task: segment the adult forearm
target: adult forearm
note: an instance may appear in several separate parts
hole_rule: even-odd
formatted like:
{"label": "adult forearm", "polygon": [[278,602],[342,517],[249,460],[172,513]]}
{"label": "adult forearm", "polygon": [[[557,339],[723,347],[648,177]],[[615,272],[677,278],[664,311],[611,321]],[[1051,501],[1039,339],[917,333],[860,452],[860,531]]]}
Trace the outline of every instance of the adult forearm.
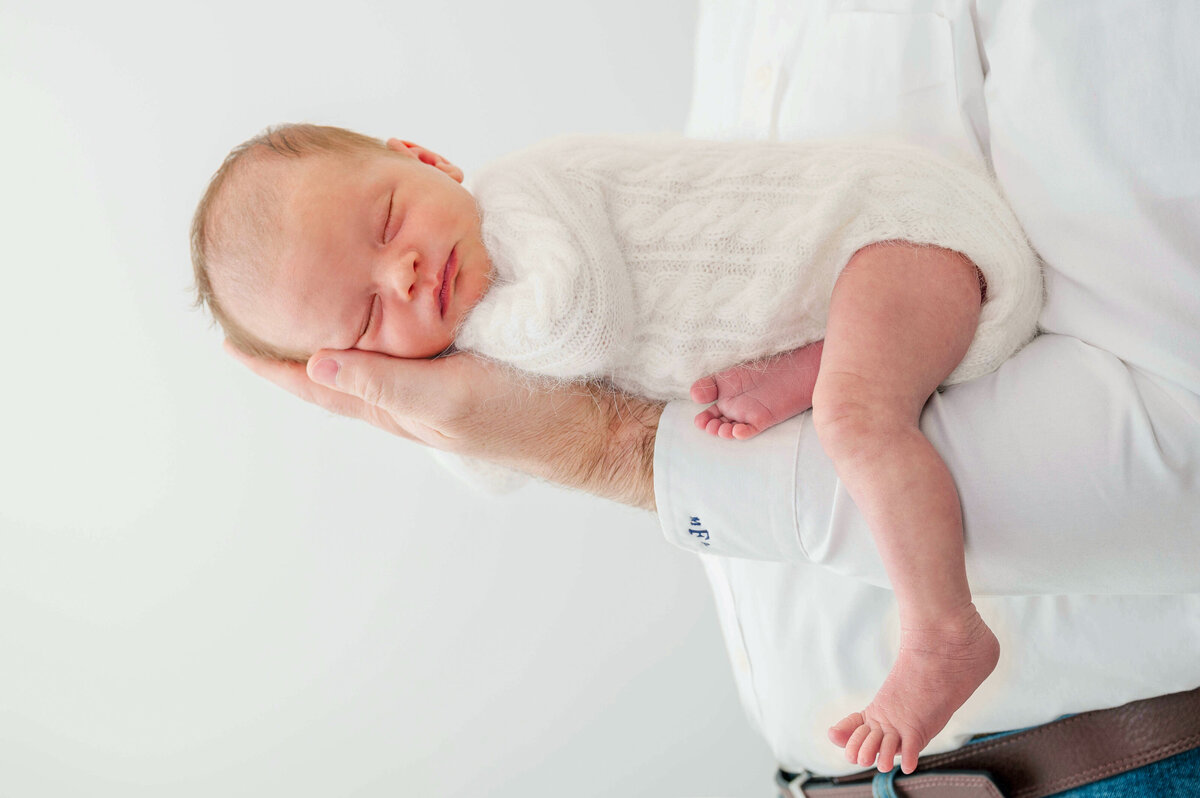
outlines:
{"label": "adult forearm", "polygon": [[[967,566],[973,592],[981,594],[1100,594],[1179,593],[1200,591],[1200,493],[1197,489],[1196,452],[1200,451],[1199,401],[1134,369],[1112,355],[1069,337],[1043,335],[998,371],[933,396],[922,414],[921,427],[953,474],[963,512]],[[691,434],[691,406],[671,406],[659,428],[658,510],[667,539],[690,550],[757,559],[804,561],[884,587],[889,584],[867,523],[844,489],[806,414],[743,443],[714,441]]]}
{"label": "adult forearm", "polygon": [[314,356],[312,373],[303,365],[241,356],[226,348],[253,371],[301,398],[340,415],[361,419],[390,433],[458,455],[494,462],[568,487],[654,511],[653,462],[657,426],[665,403],[633,398],[600,384],[532,384],[529,375],[522,375],[502,365],[466,354],[436,360],[410,360],[356,350],[323,350]]}
{"label": "adult forearm", "polygon": [[543,405],[543,425],[538,433],[512,442],[505,464],[552,482],[654,512],[653,461],[656,428],[665,403],[631,397],[604,385],[588,384],[555,389],[539,396],[537,401]]}

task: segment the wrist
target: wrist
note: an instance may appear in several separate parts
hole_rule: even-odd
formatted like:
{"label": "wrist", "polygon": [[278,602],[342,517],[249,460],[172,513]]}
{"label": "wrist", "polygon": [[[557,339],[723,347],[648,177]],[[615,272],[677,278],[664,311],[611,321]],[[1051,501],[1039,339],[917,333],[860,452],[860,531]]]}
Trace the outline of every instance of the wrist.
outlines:
{"label": "wrist", "polygon": [[469,429],[455,439],[464,444],[449,450],[498,463],[547,481],[652,511],[656,509],[653,484],[654,449],[658,422],[666,404],[622,394],[610,385],[593,383],[530,384],[529,380],[509,378],[499,380],[510,391],[503,413],[483,412],[473,404],[463,412]]}
{"label": "wrist", "polygon": [[657,425],[665,404],[624,395],[609,386],[588,383],[584,385],[576,384],[539,394],[543,410],[541,432],[525,439],[519,447],[507,448],[506,455],[517,455],[506,464],[549,481],[654,512],[653,459]]}
{"label": "wrist", "polygon": [[654,451],[658,425],[665,403],[632,397],[609,388],[593,386],[595,405],[599,413],[598,418],[595,452],[583,490],[654,512],[656,508],[653,473]]}

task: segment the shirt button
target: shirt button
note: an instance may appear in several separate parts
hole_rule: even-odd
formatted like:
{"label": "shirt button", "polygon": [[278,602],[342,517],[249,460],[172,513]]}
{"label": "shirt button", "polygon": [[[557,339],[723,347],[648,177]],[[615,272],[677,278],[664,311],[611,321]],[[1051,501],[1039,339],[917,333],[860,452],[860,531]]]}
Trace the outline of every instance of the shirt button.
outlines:
{"label": "shirt button", "polygon": [[770,65],[764,64],[757,69],[754,73],[753,80],[760,90],[764,90],[768,87],[772,79],[774,71]]}

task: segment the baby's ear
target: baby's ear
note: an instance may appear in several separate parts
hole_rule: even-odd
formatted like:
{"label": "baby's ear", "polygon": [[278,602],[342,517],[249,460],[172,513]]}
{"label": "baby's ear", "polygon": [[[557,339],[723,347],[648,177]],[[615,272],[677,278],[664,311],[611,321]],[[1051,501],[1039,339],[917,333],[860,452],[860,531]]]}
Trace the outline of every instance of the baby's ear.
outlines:
{"label": "baby's ear", "polygon": [[409,143],[396,138],[389,138],[386,143],[387,148],[397,152],[407,152]]}
{"label": "baby's ear", "polygon": [[387,141],[387,146],[393,150],[416,158],[421,162],[434,167],[461,183],[463,179],[463,172],[456,166],[440,155],[412,142],[392,138]]}

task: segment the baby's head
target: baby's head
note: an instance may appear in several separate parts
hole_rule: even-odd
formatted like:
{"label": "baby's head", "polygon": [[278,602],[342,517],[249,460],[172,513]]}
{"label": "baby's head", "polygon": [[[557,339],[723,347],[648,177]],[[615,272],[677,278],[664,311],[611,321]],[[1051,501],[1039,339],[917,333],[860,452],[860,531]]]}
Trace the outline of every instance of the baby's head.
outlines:
{"label": "baby's head", "polygon": [[215,174],[197,208],[190,236],[198,302],[207,306],[235,348],[255,356],[303,362],[319,348],[359,349],[412,358],[435,356],[450,347],[459,324],[487,290],[492,266],[481,240],[479,212],[472,196],[462,185],[462,171],[437,154],[403,140],[382,141],[337,128],[309,125],[289,125],[269,129],[232,150]]}

